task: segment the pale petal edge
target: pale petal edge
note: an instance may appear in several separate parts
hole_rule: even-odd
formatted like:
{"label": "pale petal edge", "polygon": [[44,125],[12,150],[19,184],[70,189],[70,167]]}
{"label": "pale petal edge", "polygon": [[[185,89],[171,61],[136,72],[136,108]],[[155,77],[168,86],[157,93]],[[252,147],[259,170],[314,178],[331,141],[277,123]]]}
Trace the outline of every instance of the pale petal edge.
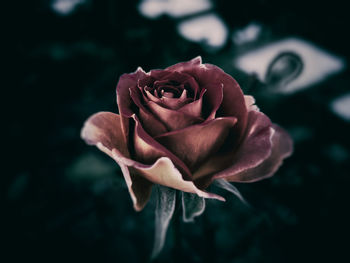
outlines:
{"label": "pale petal edge", "polygon": [[272,148],[270,156],[261,163],[253,168],[242,171],[233,176],[224,177],[227,181],[249,183],[259,181],[270,177],[274,175],[282,164],[284,159],[292,155],[293,149],[293,143],[291,138],[285,130],[274,124],[273,123],[272,128],[275,131],[271,140],[272,142]]}
{"label": "pale petal edge", "polygon": [[[88,118],[81,131],[81,137],[87,144],[96,146],[100,150],[114,159],[112,153],[113,149],[118,149],[119,154],[128,157],[129,155],[122,133],[120,116],[110,112],[99,112]],[[117,161],[117,162],[121,169],[129,191],[135,210],[140,211],[145,206],[149,199],[151,192],[152,183],[142,177],[132,174],[124,164]]]}
{"label": "pale petal edge", "polygon": [[119,150],[113,149],[112,153],[113,157],[117,162],[122,164],[128,167],[132,167],[142,174],[145,178],[154,183],[157,184],[169,187],[186,192],[194,193],[201,197],[208,198],[216,199],[221,201],[225,201],[225,199],[218,195],[200,190],[195,185],[192,181],[186,181],[183,179],[181,174],[172,162],[168,157],[162,157],[157,160],[154,164],[149,165],[143,164],[133,160],[126,158],[120,154]]}

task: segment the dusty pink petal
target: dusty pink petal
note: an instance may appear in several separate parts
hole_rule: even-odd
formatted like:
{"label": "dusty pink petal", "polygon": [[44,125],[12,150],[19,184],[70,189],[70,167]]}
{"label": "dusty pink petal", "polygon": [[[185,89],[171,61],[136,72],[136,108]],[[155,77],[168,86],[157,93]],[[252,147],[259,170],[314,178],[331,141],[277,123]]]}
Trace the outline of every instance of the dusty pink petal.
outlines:
{"label": "dusty pink petal", "polygon": [[238,173],[247,169],[255,167],[264,161],[271,154],[272,146],[272,138],[274,131],[271,126],[272,125],[270,120],[267,116],[262,113],[254,111],[249,111],[249,117],[247,127],[247,133],[241,144],[238,149],[235,153],[232,161],[233,165],[227,169],[216,174],[213,178],[221,178],[230,176]]}
{"label": "dusty pink petal", "polygon": [[149,110],[145,108],[141,100],[142,93],[139,91],[137,87],[134,87],[130,88],[130,96],[137,107],[139,112],[138,115],[142,125],[147,132],[152,136],[154,136],[167,132],[168,130],[164,124],[152,114]]}
{"label": "dusty pink petal", "polygon": [[143,99],[146,101],[149,100],[159,104],[160,102],[161,104],[161,102],[160,98],[152,94],[149,90],[145,89],[144,90],[144,91],[146,95],[147,96]]}
{"label": "dusty pink petal", "polygon": [[150,110],[168,129],[169,130],[175,130],[184,128],[191,125],[199,123],[203,121],[203,119],[198,117],[189,115],[180,111],[173,110],[165,108],[152,101],[148,101],[147,105]]}
{"label": "dusty pink petal", "polygon": [[142,89],[147,86],[150,87],[152,86],[155,81],[158,81],[164,79],[162,78],[167,78],[168,75],[172,74],[172,72],[164,70],[158,69],[160,70],[151,70],[150,72],[146,73],[147,75],[146,77],[139,79],[138,84],[138,86]]}
{"label": "dusty pink petal", "polygon": [[165,125],[156,119],[155,118],[152,114],[147,111],[145,111],[142,109],[140,109],[138,115],[142,125],[147,132],[148,133],[152,136],[154,137],[155,136],[168,132],[168,130]]}
{"label": "dusty pink petal", "polygon": [[114,150],[113,155],[114,159],[128,167],[132,167],[144,176],[148,180],[156,184],[159,184],[186,192],[194,193],[201,197],[217,199],[221,201],[226,201],[223,197],[215,194],[203,191],[197,188],[192,181],[185,181],[179,171],[174,165],[170,159],[166,157],[162,157],[157,160],[154,164],[148,165],[143,164],[129,159],[122,156],[118,151]]}
{"label": "dusty pink petal", "polygon": [[206,91],[205,89],[202,89],[199,98],[196,100],[192,102],[187,104],[177,110],[179,111],[192,116],[198,117],[202,117],[202,110],[203,100],[203,96]]}
{"label": "dusty pink petal", "polygon": [[184,89],[182,92],[181,96],[179,98],[175,98],[163,97],[159,98],[151,94],[151,92],[147,90],[145,91],[146,95],[144,98],[145,102],[149,100],[154,102],[164,107],[174,110],[176,110],[184,106],[184,105],[189,103],[193,99],[187,98],[187,90]]}
{"label": "dusty pink petal", "polygon": [[225,73],[222,69],[210,64],[204,64],[203,67],[199,68],[195,73],[198,77],[199,80],[197,80],[199,84],[207,89],[207,97],[215,97],[221,84],[223,88],[223,96],[222,101],[219,108],[216,112],[215,117],[226,116],[235,116],[238,120],[235,130],[237,130],[237,137],[242,137],[246,127],[248,115],[247,110],[245,105],[244,96],[240,87],[236,81],[229,75]]}
{"label": "dusty pink petal", "polygon": [[[204,112],[208,115],[206,119],[214,119],[216,112],[219,108],[223,100],[223,86],[221,82],[214,82],[205,78],[206,79],[201,79],[202,72],[205,68],[205,66],[202,62],[202,58],[199,56],[189,61],[183,62],[178,63],[167,68],[166,70],[172,71],[176,71],[189,74],[189,75],[193,76],[201,88],[201,90],[209,88],[204,99]],[[211,74],[208,72],[204,74]]]}
{"label": "dusty pink petal", "polygon": [[272,141],[271,141],[274,131],[271,127],[271,123],[268,117],[261,112],[251,111],[249,115],[246,134],[238,148],[230,151],[225,151],[220,154],[216,154],[211,158],[193,174],[194,181],[199,186],[204,187],[208,186],[213,179],[218,178],[222,178],[234,175],[243,171],[257,166],[270,156],[272,147]]}
{"label": "dusty pink petal", "polygon": [[120,115],[108,112],[101,112],[93,115],[86,121],[80,135],[88,144],[97,146],[102,151],[111,157],[115,159],[121,168],[123,175],[128,187],[130,195],[134,204],[135,210],[139,211],[144,207],[149,199],[151,192],[152,183],[141,176],[129,171],[128,167],[114,158],[112,152],[117,150],[120,156],[124,156],[124,158],[129,158],[129,154],[122,132]]}
{"label": "dusty pink petal", "polygon": [[259,111],[259,109],[255,104],[255,99],[254,97],[249,95],[245,95],[244,97],[247,110],[248,110],[248,112],[252,110]]}
{"label": "dusty pink petal", "polygon": [[133,137],[135,156],[136,160],[147,164],[151,164],[161,157],[167,157],[172,160],[172,161],[180,171],[182,175],[184,180],[192,180],[192,175],[189,169],[181,160],[162,145],[156,141],[148,134],[145,131],[141,125],[136,115],[133,115],[133,119],[135,123],[134,138]]}
{"label": "dusty pink petal", "polygon": [[122,127],[124,139],[127,143],[129,140],[129,119],[134,112],[131,108],[133,103],[131,98],[129,89],[132,87],[137,87],[139,79],[145,78],[149,75],[146,73],[139,67],[134,73],[128,74],[123,74],[119,79],[116,90],[117,96],[117,102],[122,122]]}
{"label": "dusty pink petal", "polygon": [[259,165],[255,167],[241,172],[232,176],[225,177],[226,180],[234,182],[253,182],[267,178],[272,176],[278,169],[282,164],[284,159],[288,157],[292,154],[293,150],[293,143],[288,133],[278,126],[277,125],[273,125],[275,132],[272,138],[272,151],[270,156],[263,162]]}
{"label": "dusty pink petal", "polygon": [[[179,63],[168,68],[167,69],[186,73],[194,77],[199,85],[203,89],[208,89],[205,98],[204,105],[209,107],[211,111],[208,118],[231,116],[237,117],[238,121],[235,127],[237,131],[235,136],[242,137],[245,130],[248,116],[243,93],[238,83],[229,75],[217,66],[209,64],[202,64],[201,57],[198,57],[187,62]],[[222,102],[218,105],[221,95],[219,90],[222,84],[223,92]]]}
{"label": "dusty pink petal", "polygon": [[169,132],[156,137],[154,138],[163,145],[182,160],[186,165],[192,169],[202,162],[210,156],[216,153],[226,140],[230,131],[237,121],[237,119],[233,117],[228,117],[224,118],[219,118],[200,124],[191,126],[183,129]]}
{"label": "dusty pink petal", "polygon": [[[199,93],[199,88],[198,84],[194,78],[189,74],[184,73],[184,72],[169,70],[166,69],[161,71],[157,70],[152,70],[151,69],[150,74],[156,81],[155,84],[156,84],[156,82],[163,83],[174,81],[180,84],[182,84],[187,88],[193,93],[193,98],[196,98],[198,91]],[[155,85],[157,87],[159,85]]]}
{"label": "dusty pink petal", "polygon": [[177,110],[186,104],[187,104],[191,101],[193,101],[193,99],[188,98],[187,95],[187,90],[184,89],[182,92],[181,96],[178,98],[172,98],[164,96],[159,100],[161,100],[161,104],[159,105],[165,106],[165,107],[173,110]]}

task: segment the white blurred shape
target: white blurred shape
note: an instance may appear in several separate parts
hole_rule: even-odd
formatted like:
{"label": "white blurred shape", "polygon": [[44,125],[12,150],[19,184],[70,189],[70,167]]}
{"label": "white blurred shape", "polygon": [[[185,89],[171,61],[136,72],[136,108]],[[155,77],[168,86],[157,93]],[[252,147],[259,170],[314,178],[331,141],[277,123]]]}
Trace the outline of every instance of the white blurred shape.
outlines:
{"label": "white blurred shape", "polygon": [[61,15],[68,15],[73,12],[78,5],[83,3],[86,1],[84,0],[53,0],[51,6],[52,10]]}
{"label": "white blurred shape", "polygon": [[300,56],[303,64],[303,68],[301,74],[296,78],[283,87],[279,88],[278,92],[285,93],[292,93],[315,84],[325,79],[331,75],[342,71],[345,67],[345,62],[339,57],[332,55],[316,46],[304,40],[296,38],[290,38],[272,43],[242,55],[235,60],[235,65],[242,70],[248,73],[256,73],[261,82],[265,80],[266,72],[271,62],[276,56],[282,52],[291,52]]}
{"label": "white blurred shape", "polygon": [[173,17],[179,17],[199,12],[207,10],[213,6],[209,0],[143,0],[139,6],[139,10],[141,14],[149,18],[156,18],[161,15],[165,14],[169,15]]}
{"label": "white blurred shape", "polygon": [[251,42],[255,41],[259,36],[261,32],[262,28],[261,25],[254,22],[251,23],[246,26],[246,27],[240,30],[235,31],[232,37],[233,42],[238,45],[240,45]]}
{"label": "white blurred shape", "polygon": [[228,31],[226,26],[220,18],[216,15],[212,14],[208,14],[181,22],[178,26],[178,30],[181,35],[185,38],[191,41],[198,42],[204,42],[208,46],[214,48],[218,48],[224,45],[227,39]]}
{"label": "white blurred shape", "polygon": [[339,116],[340,117],[347,121],[350,121],[350,93],[349,93],[337,98],[333,101],[332,102],[330,106],[333,112]]}

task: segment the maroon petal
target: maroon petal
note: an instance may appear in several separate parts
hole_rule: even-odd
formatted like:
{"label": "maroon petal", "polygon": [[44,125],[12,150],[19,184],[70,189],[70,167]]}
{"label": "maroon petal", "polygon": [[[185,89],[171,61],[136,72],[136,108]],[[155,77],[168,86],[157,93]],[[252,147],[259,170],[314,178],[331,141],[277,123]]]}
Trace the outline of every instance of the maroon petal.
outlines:
{"label": "maroon petal", "polygon": [[209,185],[214,178],[223,178],[232,176],[243,171],[257,166],[270,156],[272,147],[272,143],[271,138],[274,133],[274,129],[271,128],[271,123],[268,117],[260,112],[250,111],[247,126],[247,130],[242,142],[238,147],[238,149],[233,149],[230,151],[215,155],[196,171],[193,175],[196,184],[201,187],[205,187]]}
{"label": "maroon petal", "polygon": [[[194,77],[199,85],[203,89],[208,89],[205,98],[204,105],[209,106],[210,113],[208,118],[213,118],[216,114],[216,117],[223,116],[235,116],[238,120],[237,124],[235,127],[236,131],[236,136],[240,137],[243,136],[247,122],[248,115],[243,93],[238,83],[233,78],[218,67],[214,65],[201,63],[201,57],[198,57],[190,61],[177,64],[168,68],[167,69],[186,73]],[[223,97],[221,98],[221,92],[217,91],[221,88],[221,84],[223,88]]]}
{"label": "maroon petal", "polygon": [[154,136],[167,132],[168,130],[165,125],[146,109],[141,101],[142,92],[136,87],[132,87],[131,89],[130,87],[130,96],[135,104],[138,108],[138,115],[140,119],[142,125],[147,132],[152,136]]}
{"label": "maroon petal", "polygon": [[223,116],[235,116],[238,120],[237,124],[235,128],[237,131],[237,137],[242,137],[246,127],[247,121],[248,116],[243,93],[239,85],[231,76],[227,74],[221,69],[213,65],[209,64],[204,64],[203,67],[199,67],[194,73],[200,86],[207,88],[207,98],[215,98],[215,102],[221,100],[217,99],[219,86],[222,85],[223,89],[223,94],[222,101],[219,108],[216,112],[216,117]]}
{"label": "maroon petal", "polygon": [[199,91],[199,87],[195,79],[190,75],[183,72],[165,69],[166,70],[159,71],[161,70],[151,70],[150,72],[150,76],[157,81],[154,82],[156,88],[160,86],[156,84],[158,83],[175,82],[182,84],[187,88],[193,93],[193,98],[195,99]]}
{"label": "maroon petal", "polygon": [[233,117],[227,117],[225,118],[219,118],[200,124],[191,126],[184,129],[169,132],[156,137],[154,138],[177,156],[189,167],[193,169],[196,165],[202,162],[207,158],[217,152],[222,145],[226,140],[230,130],[236,123],[237,119]]}
{"label": "maroon petal", "polygon": [[123,74],[119,79],[116,90],[117,96],[117,102],[121,119],[124,139],[127,143],[129,141],[128,137],[129,133],[129,119],[132,115],[134,113],[131,107],[133,103],[131,98],[129,89],[132,87],[137,87],[139,79],[145,78],[149,75],[146,73],[139,67],[134,73],[128,74]]}
{"label": "maroon petal", "polygon": [[201,90],[201,91],[199,99],[187,104],[179,109],[177,110],[188,115],[194,116],[197,117],[202,117],[202,110],[203,100],[203,96],[206,91],[205,89]]}
{"label": "maroon petal", "polygon": [[161,105],[173,110],[177,110],[183,106],[193,100],[187,97],[187,91],[185,88],[182,92],[181,96],[178,98],[173,98],[164,96],[160,99],[161,101]]}
{"label": "maroon petal", "polygon": [[163,107],[165,107],[173,110],[177,110],[190,102],[192,99],[187,98],[187,90],[184,89],[182,92],[181,96],[178,98],[171,98],[163,96],[164,97],[158,98],[150,93],[152,92],[146,91],[145,92],[146,94],[145,101],[149,100],[154,102]]}
{"label": "maroon petal", "polygon": [[186,165],[176,156],[163,146],[152,138],[149,134],[147,134],[141,125],[136,115],[133,115],[133,119],[135,123],[134,138],[134,146],[135,156],[137,160],[143,163],[150,164],[154,162],[161,157],[168,157],[176,166],[180,171],[184,178],[184,180],[192,180],[192,175],[190,171]]}
{"label": "maroon petal", "polygon": [[88,144],[97,146],[102,151],[111,157],[115,159],[121,168],[123,175],[128,187],[130,195],[134,204],[135,210],[139,211],[144,207],[149,199],[151,192],[152,183],[146,179],[136,174],[121,162],[117,159],[114,158],[113,151],[118,151],[119,155],[129,159],[129,153],[122,133],[121,120],[120,116],[116,114],[108,112],[101,112],[93,115],[86,121],[80,135]]}
{"label": "maroon petal", "polygon": [[[144,90],[144,91],[146,95],[145,101],[149,100],[159,104],[161,103],[161,101],[159,97],[152,94],[149,90],[145,89]],[[156,94],[156,91],[155,92]]]}
{"label": "maroon petal", "polygon": [[288,157],[292,154],[293,150],[293,143],[288,133],[277,125],[273,125],[275,132],[272,138],[272,151],[270,156],[263,162],[259,165],[255,167],[241,172],[235,175],[224,178],[229,181],[236,182],[252,182],[264,179],[272,176],[278,169],[282,164],[284,159]]}
{"label": "maroon petal", "polygon": [[249,114],[249,118],[247,126],[247,133],[241,144],[238,149],[235,153],[232,161],[233,165],[227,169],[218,173],[213,177],[218,178],[222,178],[226,177],[231,176],[245,170],[255,167],[261,163],[270,156],[272,148],[272,142],[271,140],[275,130],[271,128],[271,123],[268,117],[262,113],[254,111],[250,111]]}
{"label": "maroon petal", "polygon": [[195,67],[202,65],[202,60],[201,56],[197,56],[197,57],[189,61],[183,62],[178,63],[171,66],[165,69],[168,71],[176,71],[181,72],[186,71]]}
{"label": "maroon petal", "polygon": [[177,111],[165,108],[152,101],[148,101],[147,105],[150,110],[168,129],[169,130],[175,130],[184,128],[191,125],[199,123],[203,121],[203,119],[198,117],[189,115],[180,111]]}

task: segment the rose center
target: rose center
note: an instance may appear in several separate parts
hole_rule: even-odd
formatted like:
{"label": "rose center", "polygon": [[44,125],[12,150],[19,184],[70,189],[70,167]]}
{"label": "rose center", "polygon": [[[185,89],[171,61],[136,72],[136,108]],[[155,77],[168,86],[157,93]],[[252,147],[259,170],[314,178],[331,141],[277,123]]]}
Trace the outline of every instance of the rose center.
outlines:
{"label": "rose center", "polygon": [[173,98],[175,96],[173,92],[172,92],[161,90],[161,95],[162,97]]}
{"label": "rose center", "polygon": [[158,94],[162,97],[173,98],[179,98],[182,92],[182,89],[180,85],[180,87],[176,87],[168,85],[157,88],[159,89],[158,90]]}

